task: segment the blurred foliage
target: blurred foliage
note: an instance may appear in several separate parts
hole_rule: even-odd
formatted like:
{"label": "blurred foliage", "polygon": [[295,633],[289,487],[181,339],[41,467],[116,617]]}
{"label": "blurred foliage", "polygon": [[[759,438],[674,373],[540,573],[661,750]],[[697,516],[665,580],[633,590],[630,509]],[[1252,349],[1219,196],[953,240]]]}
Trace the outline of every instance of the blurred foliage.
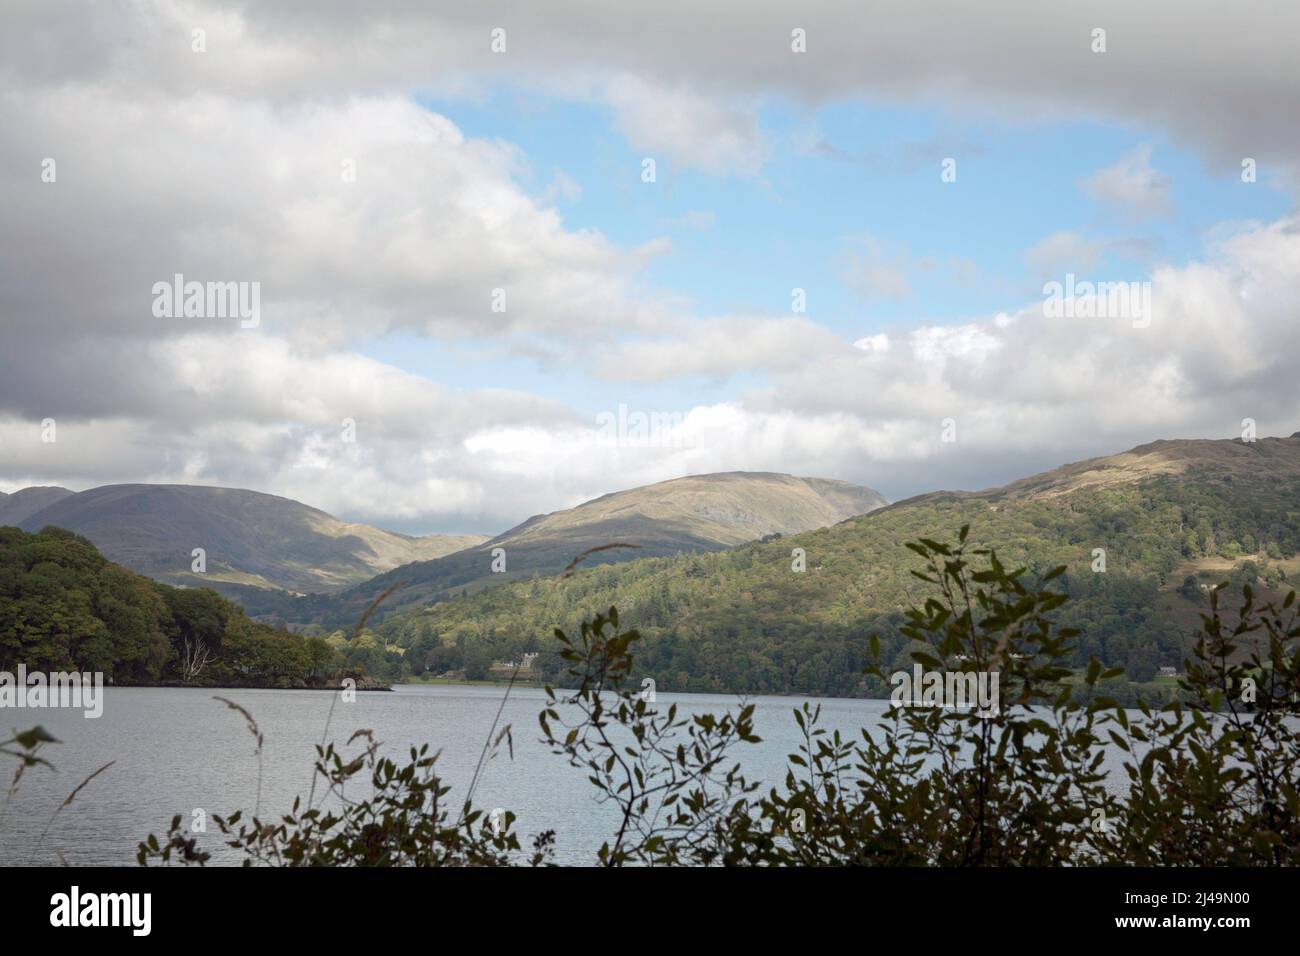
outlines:
{"label": "blurred foliage", "polygon": [[1242,586],[1243,602],[1227,622],[1220,607],[1220,595],[1230,587],[1226,584],[1214,589],[1182,685],[1186,702],[1176,700],[1155,713],[1143,704],[1139,721],[1118,709],[1106,717],[1111,738],[1129,757],[1124,766],[1131,788],[1127,805],[1098,850],[1104,857],[1142,865],[1296,865],[1300,860],[1300,624],[1294,590],[1280,600],[1257,604],[1251,585]]}
{"label": "blurred foliage", "polygon": [[650,687],[630,690],[627,683],[632,661],[630,646],[641,637],[634,631],[620,631],[617,609],[583,623],[573,640],[558,629],[555,633],[562,659],[570,665],[565,676],[578,689],[562,695],[547,687],[548,703],[539,716],[544,741],[573,766],[585,768],[601,802],[616,805],[620,822],[612,839],[603,844],[596,855],[601,866],[618,866],[629,862],[667,864],[713,860],[720,851],[717,838],[722,822],[738,800],[754,790],[728,752],[736,742],[760,743],[753,731],[753,705],[742,705],[736,714],[681,715],[675,703],[662,712],[652,705]]}
{"label": "blurred foliage", "polygon": [[[316,773],[326,781],[325,794],[336,797],[329,810],[311,800],[296,799],[291,812],[271,821],[237,812],[227,817],[213,814],[213,821],[231,846],[241,850],[244,866],[506,866],[521,844],[511,829],[515,815],[508,813],[493,821],[467,803],[458,810],[447,803],[450,789],[436,773],[437,754],[429,754],[427,745],[409,750],[409,761],[401,765],[378,754],[378,747],[368,731],[358,731],[349,742],[363,741],[360,753],[346,758],[331,744],[317,748]],[[137,861],[142,865],[154,863],[204,864],[211,858],[186,831],[179,815],[175,816],[164,841],[152,834],[138,846]],[[536,866],[549,860],[551,838],[545,834],[534,841],[532,863]],[[344,796],[345,787],[356,779],[371,786],[365,799]]]}

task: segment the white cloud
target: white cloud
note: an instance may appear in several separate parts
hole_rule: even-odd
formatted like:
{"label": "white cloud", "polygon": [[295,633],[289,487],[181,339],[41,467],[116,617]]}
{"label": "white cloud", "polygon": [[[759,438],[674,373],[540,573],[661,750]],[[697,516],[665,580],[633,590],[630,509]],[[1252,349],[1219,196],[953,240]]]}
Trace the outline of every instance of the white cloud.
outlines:
{"label": "white cloud", "polygon": [[[11,4],[0,39],[0,322],[0,430],[5,484],[188,480],[274,490],[348,517],[432,530],[498,530],[524,516],[618,488],[694,472],[754,468],[859,479],[895,496],[927,487],[974,485],[1162,436],[1228,434],[1248,415],[1275,434],[1300,428],[1294,371],[1300,364],[1291,305],[1300,297],[1300,228],[1292,218],[1226,236],[1204,261],[1152,274],[1157,314],[1149,329],[1106,320],[1044,320],[1036,302],[980,322],[878,332],[851,345],[811,320],[765,316],[693,319],[671,295],[648,289],[643,270],[668,240],[626,248],[595,230],[570,228],[552,202],[579,198],[579,186],[560,173],[533,199],[527,158],[507,143],[468,136],[448,119],[415,104],[421,94],[470,98],[501,87],[608,104],[627,143],[676,167],[759,178],[768,149],[759,109],[770,99],[810,106],[865,99],[1026,121],[1084,115],[1129,120],[1200,150],[1213,169],[1235,171],[1246,154],[1268,172],[1294,173],[1300,126],[1287,122],[1297,82],[1297,9],[1273,10],[1270,30],[1225,30],[1220,6],[1192,1],[1177,11],[1111,0],[1082,9],[1018,0],[978,8],[963,2],[893,8],[863,31],[857,7],[832,2],[801,13],[810,51],[789,52],[790,13],[746,2],[664,0],[648,21],[619,6],[559,1],[504,10],[412,4],[366,19],[348,4],[165,2],[91,6],[53,2]],[[501,341],[548,356],[582,341],[599,377],[640,382],[763,371],[769,384],[728,400],[687,408],[685,447],[609,450],[575,408],[516,390],[451,390],[347,350],[388,331]],[[151,284],[180,271],[191,278],[261,281],[264,322],[258,331],[151,317]],[[905,298],[924,272],[948,269],[970,282],[970,262],[924,260],[869,238],[845,254],[845,280],[867,297]],[[1170,212],[1169,184],[1141,150],[1086,182],[1089,193],[1138,217]],[[1093,240],[1062,232],[1028,253],[1031,266],[1107,255]],[[1101,58],[1087,49],[1095,23],[1107,23],[1112,49]],[[58,184],[38,183],[40,157],[58,159]],[[505,24],[510,50],[491,54],[488,31]],[[40,443],[39,420],[57,417],[59,442]],[[959,420],[957,444],[939,443],[939,421]],[[357,420],[357,444],[339,440],[342,418]],[[207,30],[207,53],[190,52],[193,28]],[[507,290],[506,312],[490,310],[493,289]],[[342,181],[341,163],[356,160],[356,182]]]}
{"label": "white cloud", "polygon": [[[899,330],[859,341],[855,351],[820,357],[776,378],[771,388],[748,396],[744,407],[757,412],[848,416],[870,435],[871,465],[863,458],[853,472],[896,492],[903,472],[915,477],[918,489],[945,486],[971,487],[983,476],[1005,479],[1018,456],[1038,468],[1121,449],[1159,437],[1234,436],[1243,417],[1256,418],[1265,434],[1291,434],[1300,424],[1300,397],[1294,389],[1294,369],[1300,366],[1300,354],[1287,304],[1300,296],[1300,221],[1290,219],[1256,227],[1221,241],[1205,261],[1158,269],[1151,275],[1153,316],[1149,328],[1136,327],[1130,318],[1046,319],[1038,302],[982,322]],[[939,442],[941,419],[956,418],[960,441],[946,448]],[[892,467],[914,459],[932,470]]]}
{"label": "white cloud", "polygon": [[1070,272],[1085,274],[1091,271],[1101,259],[1106,247],[1106,241],[1086,238],[1073,231],[1061,231],[1044,238],[1025,252],[1025,260],[1034,277],[1058,276]]}
{"label": "white cloud", "polygon": [[629,75],[619,75],[605,84],[605,95],[616,111],[619,127],[632,147],[652,157],[662,154],[684,167],[695,167],[709,173],[753,176],[760,169],[768,150],[753,111],[728,107],[685,86],[669,87]]}
{"label": "white cloud", "polygon": [[[507,144],[466,138],[452,122],[398,97],[280,107],[202,95],[180,100],[124,101],[112,91],[74,87],[43,91],[32,104],[18,104],[16,91],[2,103],[8,129],[0,136],[0,164],[7,168],[33,167],[32,150],[59,160],[57,183],[41,184],[35,174],[4,176],[0,188],[12,250],[0,264],[0,303],[14,325],[36,334],[171,335],[180,329],[153,318],[150,308],[152,284],[180,273],[197,280],[260,281],[265,328],[335,342],[402,327],[446,337],[532,331],[563,338],[607,335],[609,331],[657,327],[669,310],[640,286],[644,261],[663,247],[623,250],[594,230],[567,230],[558,211],[529,199],[515,181],[524,159]],[[493,311],[494,289],[505,290],[504,311]],[[355,164],[355,182],[344,181],[345,163]]]}
{"label": "white cloud", "polygon": [[560,199],[569,202],[576,202],[582,195],[582,186],[562,171],[557,169],[542,196],[542,204],[550,204]]}
{"label": "white cloud", "polygon": [[730,317],[722,319],[697,320],[681,327],[670,338],[644,339],[621,343],[604,351],[595,361],[594,372],[607,380],[644,383],[696,376],[723,378],[736,373],[797,368],[816,356],[848,349],[847,344],[825,328],[805,318]]}
{"label": "white cloud", "polygon": [[1088,195],[1117,213],[1138,220],[1170,215],[1173,209],[1170,193],[1171,180],[1150,165],[1151,148],[1144,145],[1122,158],[1115,164],[1100,170],[1083,181],[1082,187]]}
{"label": "white cloud", "polygon": [[[153,343],[147,354],[115,353],[108,359],[128,386],[106,395],[100,415],[58,415],[58,444],[40,443],[38,413],[0,420],[9,489],[34,481],[84,485],[129,480],[187,480],[272,490],[349,517],[415,529],[499,530],[523,517],[617,489],[692,473],[746,469],[841,477],[870,484],[894,498],[936,487],[979,487],[1022,474],[1164,437],[1233,436],[1243,417],[1255,418],[1263,434],[1289,434],[1300,427],[1300,397],[1293,386],[1300,355],[1289,304],[1300,297],[1300,221],[1288,219],[1222,238],[1205,261],[1158,269],[1151,277],[1156,311],[1147,329],[1121,319],[1044,319],[1039,302],[977,322],[876,333],[851,347],[802,319],[711,323],[678,349],[669,342],[621,358],[652,373],[715,374],[765,364],[773,382],[727,402],[685,408],[678,446],[609,448],[595,422],[564,405],[514,391],[454,392],[373,360],[347,354],[306,352],[261,336],[192,335]],[[339,440],[344,416],[357,420],[357,444]],[[956,418],[958,442],[940,442],[941,421]],[[77,355],[69,367],[90,368],[88,356]]]}

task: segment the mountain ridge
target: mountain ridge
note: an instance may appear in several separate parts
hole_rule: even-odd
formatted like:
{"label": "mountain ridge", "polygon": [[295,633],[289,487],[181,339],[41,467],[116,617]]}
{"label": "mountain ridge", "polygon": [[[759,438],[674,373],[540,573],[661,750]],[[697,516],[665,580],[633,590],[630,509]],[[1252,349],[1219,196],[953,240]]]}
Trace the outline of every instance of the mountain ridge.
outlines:
{"label": "mountain ridge", "polygon": [[0,492],[0,526],[15,526],[29,516],[62,499],[76,493],[60,486],[29,486],[8,494]]}
{"label": "mountain ridge", "polygon": [[[1300,469],[1300,431],[1288,437],[1272,436],[1245,443],[1240,439],[1158,439],[1115,454],[1082,459],[1000,485],[976,491],[941,490],[926,492],[890,503],[885,509],[898,509],[922,502],[948,499],[959,500],[997,500],[1003,498],[1047,497],[1091,487],[1102,487],[1139,481],[1159,475],[1180,475],[1190,468],[1226,468],[1228,474],[1290,476]],[[1212,452],[1212,456],[1196,456],[1191,452]],[[1092,481],[1078,480],[1090,475],[1094,476]],[[1268,466],[1261,473],[1260,464]]]}
{"label": "mountain ridge", "polygon": [[[533,516],[488,541],[441,558],[404,565],[334,595],[305,598],[295,606],[272,599],[249,605],[250,613],[288,619],[295,623],[355,620],[374,599],[392,589],[378,613],[381,618],[400,607],[443,598],[453,592],[528,576],[562,571],[579,553],[614,542],[635,546],[592,553],[586,563],[594,565],[679,553],[721,550],[772,535],[783,535],[823,527],[887,504],[886,498],[872,489],[833,479],[806,478],[773,472],[736,472],[685,476],[605,494],[568,509]],[[492,571],[497,559],[504,559],[504,571]]]}
{"label": "mountain ridge", "polygon": [[513,582],[396,615],[380,626],[386,640],[415,652],[413,667],[438,646],[454,646],[475,659],[510,660],[527,651],[540,651],[543,676],[555,680],[562,671],[545,638],[555,627],[570,630],[595,610],[616,605],[621,619],[644,634],[637,671],[676,691],[859,695],[872,632],[880,635],[885,659],[907,664],[901,610],[924,599],[926,586],[911,575],[921,566],[906,544],[923,537],[952,542],[961,526],[969,526],[969,549],[996,548],[1005,567],[1024,568],[1029,581],[1060,565],[1067,570],[1055,583],[1071,595],[1064,622],[1079,629],[1079,665],[1093,655],[1144,683],[1161,667],[1179,668],[1205,605],[1205,592],[1225,579],[1254,586],[1260,598],[1280,595],[1300,580],[1300,435],[1245,443],[1232,440],[1167,440],[1067,465],[979,492],[931,492],[780,541],[754,542],[724,551],[633,560],[542,582]]}
{"label": "mountain ridge", "polygon": [[[70,493],[14,522],[31,533],[49,525],[68,529],[90,540],[110,560],[166,583],[213,587],[224,592],[238,586],[298,591],[341,589],[411,560],[441,556],[486,540],[482,535],[412,537],[341,519],[287,497],[240,489],[201,485],[129,483],[99,486],[79,493]],[[208,570],[200,574],[192,570],[192,550],[203,547]]]}

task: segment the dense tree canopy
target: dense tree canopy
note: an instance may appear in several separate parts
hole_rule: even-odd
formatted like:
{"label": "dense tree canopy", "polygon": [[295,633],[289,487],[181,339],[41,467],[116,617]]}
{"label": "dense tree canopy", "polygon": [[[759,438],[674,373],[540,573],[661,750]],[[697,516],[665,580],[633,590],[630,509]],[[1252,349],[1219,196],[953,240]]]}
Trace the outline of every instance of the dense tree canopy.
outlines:
{"label": "dense tree canopy", "polygon": [[1286,583],[1288,561],[1300,551],[1300,482],[1250,482],[1210,474],[1161,478],[1040,498],[941,496],[884,509],[820,531],[745,545],[723,552],[659,557],[594,567],[565,579],[541,578],[492,587],[389,617],[378,629],[387,643],[407,647],[407,673],[439,672],[462,666],[452,654],[510,661],[525,651],[539,650],[542,675],[553,679],[561,670],[558,653],[548,638],[554,628],[576,628],[589,608],[615,605],[643,637],[636,676],[654,676],[660,688],[678,691],[876,695],[883,689],[862,673],[870,634],[878,634],[887,653],[903,661],[907,643],[900,630],[904,610],[917,592],[916,561],[905,543],[955,525],[970,524],[973,543],[992,548],[1033,575],[1063,564],[1069,570],[1052,585],[1071,597],[1062,622],[1082,632],[1072,662],[1081,669],[1090,657],[1124,669],[1128,681],[1149,682],[1162,666],[1180,669],[1201,612],[1205,588],[1231,576],[1233,587],[1256,582],[1275,591]]}
{"label": "dense tree canopy", "polygon": [[135,684],[179,681],[199,684],[232,683],[279,686],[306,684],[337,676],[345,665],[344,656],[321,637],[306,637],[255,623],[237,606],[206,589],[175,588],[152,581],[104,559],[88,541],[68,531],[49,527],[34,535],[10,527],[0,529],[0,669],[12,671],[21,663],[30,670],[102,672],[113,684]]}

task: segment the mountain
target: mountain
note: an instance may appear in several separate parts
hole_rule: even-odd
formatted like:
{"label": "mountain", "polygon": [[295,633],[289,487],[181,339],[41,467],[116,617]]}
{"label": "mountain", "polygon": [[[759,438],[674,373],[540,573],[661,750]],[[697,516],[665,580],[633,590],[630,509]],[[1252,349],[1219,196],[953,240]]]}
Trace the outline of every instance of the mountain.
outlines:
{"label": "mountain", "polygon": [[789,534],[825,526],[885,505],[888,501],[874,490],[844,482],[771,473],[735,472],[685,477],[605,495],[570,509],[535,517],[491,540],[486,546],[519,546],[547,541],[563,541],[566,546],[575,539],[599,542],[634,539],[645,548],[657,540],[686,542],[694,546],[732,546],[776,533]]}
{"label": "mountain", "polygon": [[32,486],[11,494],[0,493],[0,527],[17,525],[29,516],[54,503],[75,493],[65,488],[54,486]]}
{"label": "mountain", "polygon": [[1112,487],[1160,476],[1214,475],[1223,480],[1290,479],[1300,475],[1300,432],[1286,438],[1264,438],[1258,441],[1190,439],[1153,441],[1116,455],[1093,458],[1013,482],[1005,486],[978,492],[932,492],[898,502],[892,507],[912,507],[918,504],[946,499],[986,500],[1047,498],[1084,490]]}
{"label": "mountain", "polygon": [[[481,542],[484,536],[443,536],[413,537],[341,521],[317,509],[286,498],[244,490],[192,485],[125,484],[104,486],[74,494],[63,489],[64,495],[14,522],[29,532],[50,526],[68,529],[90,540],[108,559],[167,583],[212,587],[225,594],[241,594],[250,589],[279,589],[302,592],[340,589],[407,562],[441,556]],[[206,573],[193,573],[191,553],[197,547],[205,550]],[[27,489],[0,501],[0,508],[28,492],[56,489]]]}
{"label": "mountain", "polygon": [[[296,624],[312,621],[332,626],[349,626],[377,596],[396,586],[377,613],[381,618],[404,606],[422,605],[462,591],[515,579],[561,572],[576,556],[589,549],[613,543],[636,546],[592,553],[583,566],[627,561],[638,558],[720,550],[768,536],[793,534],[829,525],[885,505],[887,500],[874,490],[841,481],[758,472],[731,472],[685,477],[609,494],[566,510],[533,517],[485,543],[436,560],[417,562],[395,569],[342,593],[289,603],[267,595],[246,595],[249,612],[288,619]],[[493,566],[498,548],[504,559],[505,570],[493,572]]]}
{"label": "mountain", "polygon": [[[541,651],[538,668],[553,681],[564,668],[548,636],[556,626],[569,630],[595,612],[616,604],[624,624],[637,627],[646,638],[637,653],[637,672],[669,690],[744,693],[816,693],[846,696],[880,691],[861,677],[872,633],[878,635],[886,660],[909,668],[900,610],[929,598],[931,586],[913,576],[921,562],[905,545],[921,537],[952,542],[963,525],[969,525],[971,548],[994,548],[1007,567],[1024,567],[1030,579],[1062,564],[1068,570],[1055,582],[1071,599],[1060,613],[1065,622],[1079,629],[1075,660],[1081,667],[1091,655],[1125,670],[1133,682],[1149,682],[1160,666],[1179,668],[1206,602],[1206,589],[1229,579],[1239,601],[1241,584],[1252,583],[1261,596],[1278,596],[1300,581],[1300,438],[1299,434],[1244,443],[1238,440],[1157,441],[1120,454],[1068,465],[991,490],[924,494],[815,531],[711,553],[656,557],[580,571],[566,579],[514,582],[393,616],[378,626],[384,639],[405,647],[408,666],[418,671],[436,650],[490,660],[512,660],[525,651]],[[806,571],[799,571],[794,549],[803,548]]]}

